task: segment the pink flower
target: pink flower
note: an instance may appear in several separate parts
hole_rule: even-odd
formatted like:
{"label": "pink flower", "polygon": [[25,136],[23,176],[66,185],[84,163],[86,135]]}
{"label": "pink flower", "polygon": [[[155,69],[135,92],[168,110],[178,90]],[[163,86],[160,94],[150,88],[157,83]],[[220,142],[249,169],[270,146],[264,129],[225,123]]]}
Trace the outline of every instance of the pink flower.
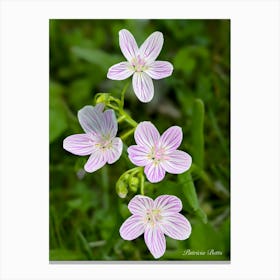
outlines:
{"label": "pink flower", "polygon": [[144,233],[144,239],[147,246],[154,258],[160,258],[164,253],[166,249],[166,242],[164,234],[174,239],[181,240],[187,239],[191,233],[191,226],[188,220],[183,215],[177,212],[182,211],[182,204],[180,199],[175,196],[169,195],[162,195],[153,200],[147,196],[137,195],[128,203],[128,209],[133,215],[128,218],[122,225],[120,229],[120,234],[123,239],[127,240],[131,240],[135,239]]}
{"label": "pink flower", "polygon": [[150,182],[155,183],[163,180],[166,171],[173,174],[179,174],[185,172],[190,168],[192,161],[191,156],[185,152],[176,149],[180,146],[182,139],[182,129],[177,126],[173,126],[166,130],[161,137],[155,126],[151,122],[145,121],[138,124],[134,134],[135,141],[137,145],[133,145],[128,148],[129,159],[137,166],[145,166],[144,172]]}
{"label": "pink flower", "polygon": [[161,32],[155,32],[151,34],[139,48],[132,34],[128,30],[124,29],[119,32],[119,42],[121,50],[128,62],[121,62],[112,66],[108,71],[107,76],[109,79],[118,80],[123,80],[133,75],[133,88],[138,99],[143,102],[148,102],[152,100],[154,93],[154,88],[152,79],[161,79],[172,75],[173,67],[171,63],[164,61],[155,61],[161,51],[163,44],[163,36]]}
{"label": "pink flower", "polygon": [[116,137],[118,127],[116,118],[113,110],[107,110],[103,113],[104,105],[105,104],[101,103],[94,106],[84,106],[78,113],[78,118],[81,125],[85,132],[85,134],[78,134],[72,135],[64,139],[63,146],[64,149],[76,155],[84,156],[87,155],[91,155],[84,167],[87,172],[93,172],[101,168],[107,163],[112,164],[120,158],[122,152],[123,144],[120,138]]}

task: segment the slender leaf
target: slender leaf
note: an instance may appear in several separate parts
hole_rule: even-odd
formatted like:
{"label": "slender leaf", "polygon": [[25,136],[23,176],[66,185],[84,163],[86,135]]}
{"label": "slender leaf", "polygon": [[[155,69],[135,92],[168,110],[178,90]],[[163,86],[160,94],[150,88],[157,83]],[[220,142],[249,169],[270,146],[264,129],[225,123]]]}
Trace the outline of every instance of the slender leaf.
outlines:
{"label": "slender leaf", "polygon": [[204,162],[204,104],[202,100],[197,98],[194,102],[193,108],[193,112],[192,129],[191,128],[192,134],[192,144],[193,148],[192,155],[194,163],[198,166],[202,168],[203,168]]}

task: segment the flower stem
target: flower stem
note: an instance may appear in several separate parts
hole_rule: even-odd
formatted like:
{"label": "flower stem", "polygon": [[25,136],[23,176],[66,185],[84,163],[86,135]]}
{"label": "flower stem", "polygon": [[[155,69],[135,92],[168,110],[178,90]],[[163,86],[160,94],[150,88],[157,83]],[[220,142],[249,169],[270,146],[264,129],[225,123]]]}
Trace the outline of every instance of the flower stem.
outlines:
{"label": "flower stem", "polygon": [[141,195],[144,195],[144,182],[145,180],[143,172],[143,168],[142,167],[142,171],[140,175],[140,191]]}
{"label": "flower stem", "polygon": [[124,97],[128,87],[129,83],[130,82],[127,82],[124,87],[121,93],[121,103],[122,109],[124,106]]}
{"label": "flower stem", "polygon": [[134,133],[135,129],[136,128],[133,128],[131,129],[123,134],[123,135],[120,136],[121,139],[124,140],[133,133]]}
{"label": "flower stem", "polygon": [[121,123],[124,119],[125,121],[125,116],[123,115],[121,116],[117,119],[118,124],[119,123]]}
{"label": "flower stem", "polygon": [[133,127],[135,127],[139,124],[137,122],[130,117],[131,116],[127,114],[123,109],[119,109],[119,112],[122,118],[123,117],[125,118],[123,119]]}

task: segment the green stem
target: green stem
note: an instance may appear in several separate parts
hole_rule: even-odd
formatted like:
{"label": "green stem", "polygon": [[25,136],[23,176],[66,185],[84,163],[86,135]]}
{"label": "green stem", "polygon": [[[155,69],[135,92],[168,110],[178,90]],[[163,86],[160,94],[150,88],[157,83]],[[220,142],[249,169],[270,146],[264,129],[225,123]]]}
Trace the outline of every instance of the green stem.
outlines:
{"label": "green stem", "polygon": [[124,97],[128,87],[129,83],[130,82],[127,82],[124,87],[121,93],[121,103],[122,109],[124,106]]}
{"label": "green stem", "polygon": [[144,195],[145,191],[144,193],[144,181],[145,181],[143,173],[143,169],[142,167],[142,171],[140,175],[140,191],[141,195]]}
{"label": "green stem", "polygon": [[124,140],[133,133],[134,133],[135,129],[136,128],[133,128],[131,129],[123,134],[123,135],[120,136],[121,139]]}
{"label": "green stem", "polygon": [[119,109],[119,111],[120,115],[125,117],[125,121],[131,125],[133,127],[137,127],[138,123],[131,118],[130,115],[127,114],[123,109]]}
{"label": "green stem", "polygon": [[124,119],[125,121],[125,116],[123,115],[121,116],[117,119],[118,124],[119,123],[121,123]]}
{"label": "green stem", "polygon": [[109,103],[108,105],[107,103],[107,106],[117,111],[119,111],[119,108]]}

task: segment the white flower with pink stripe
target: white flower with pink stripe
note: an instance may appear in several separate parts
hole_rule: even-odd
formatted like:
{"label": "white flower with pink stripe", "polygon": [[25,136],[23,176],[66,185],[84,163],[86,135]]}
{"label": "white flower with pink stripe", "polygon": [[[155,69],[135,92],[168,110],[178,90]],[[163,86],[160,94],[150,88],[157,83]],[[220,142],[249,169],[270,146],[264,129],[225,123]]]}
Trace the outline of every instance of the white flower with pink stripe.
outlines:
{"label": "white flower with pink stripe", "polygon": [[78,119],[85,133],[72,135],[63,140],[63,148],[73,154],[81,156],[90,155],[88,160],[84,167],[87,172],[93,172],[101,168],[107,163],[112,164],[120,158],[122,152],[123,144],[120,138],[116,137],[118,126],[114,111],[110,109],[103,112],[105,104],[101,103],[94,106],[84,106],[78,113]]}
{"label": "white flower with pink stripe", "polygon": [[162,48],[164,39],[162,33],[157,31],[151,34],[139,48],[138,47],[134,37],[128,30],[124,29],[119,32],[119,43],[121,50],[127,61],[116,64],[109,68],[107,75],[108,78],[114,80],[123,80],[133,75],[132,84],[133,82],[133,88],[136,95],[141,102],[150,102],[154,95],[154,88],[152,79],[161,79],[169,76],[172,74],[173,68],[172,64],[166,61],[155,61],[159,54]]}
{"label": "white flower with pink stripe", "polygon": [[155,183],[163,180],[166,172],[173,174],[180,174],[186,171],[191,167],[192,159],[190,155],[183,151],[177,150],[181,143],[183,138],[182,129],[177,126],[173,126],[166,130],[161,137],[155,126],[151,122],[145,121],[138,124],[134,134],[135,141],[137,145],[133,145],[128,148],[129,159],[137,166],[145,166],[144,171],[149,181]]}
{"label": "white flower with pink stripe", "polygon": [[188,220],[183,215],[179,213],[182,209],[182,203],[180,199],[175,196],[169,195],[161,195],[154,200],[146,196],[141,195],[137,195],[128,203],[128,209],[132,214],[122,225],[120,229],[120,234],[123,239],[128,240],[133,240],[135,239],[144,233],[144,239],[147,246],[154,258],[160,258],[164,253],[166,249],[166,244],[165,235],[178,240],[185,240],[191,235],[191,226]]}

